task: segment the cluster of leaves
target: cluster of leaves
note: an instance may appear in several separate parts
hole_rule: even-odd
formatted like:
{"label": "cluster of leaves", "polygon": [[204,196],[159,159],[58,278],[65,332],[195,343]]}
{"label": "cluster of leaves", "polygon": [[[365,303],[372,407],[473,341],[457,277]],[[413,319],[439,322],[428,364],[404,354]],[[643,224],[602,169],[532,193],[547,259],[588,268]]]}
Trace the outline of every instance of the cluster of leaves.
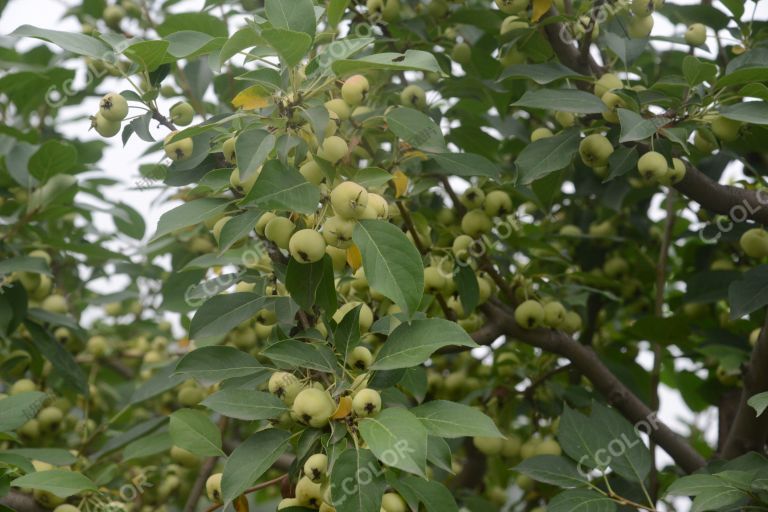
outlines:
{"label": "cluster of leaves", "polygon": [[[47,41],[65,50],[4,48],[0,178],[0,216],[9,223],[0,237],[0,325],[4,395],[0,402],[0,497],[27,490],[44,507],[109,506],[119,510],[196,510],[203,482],[213,504],[246,511],[252,503],[347,512],[492,510],[510,504],[519,510],[608,511],[624,507],[656,510],[656,496],[693,495],[695,511],[765,504],[765,458],[753,453],[681,479],[676,467],[657,468],[636,430],[577,373],[527,340],[527,333],[576,333],[637,396],[652,403],[658,382],[680,390],[691,411],[703,412],[740,384],[740,371],[759,335],[759,312],[768,302],[766,266],[751,267],[752,259],[768,256],[760,237],[742,224],[717,233],[718,245],[706,244],[696,229],[714,216],[690,206],[671,186],[693,172],[717,179],[736,160],[753,173],[739,185],[756,189],[763,175],[768,69],[761,21],[741,22],[745,5],[724,1],[728,14],[710,5],[685,6],[655,1],[626,3],[480,0],[328,0],[207,1],[202,12],[178,12],[144,2],[89,0],[68,12],[84,25],[81,34],[23,25],[12,35]],[[104,192],[116,182],[96,173],[106,143],[62,137],[57,130],[61,112],[101,95],[105,79],[120,79],[122,98],[142,113],[106,119],[117,93],[91,118],[98,134],[145,141],[148,155],[165,150],[164,159],[138,169],[146,181],[176,190],[150,239],[140,213]],[[734,37],[734,44],[719,38],[715,61],[675,48],[660,53],[636,27],[654,10],[674,23],[701,24]],[[636,363],[640,339],[656,346],[660,371],[653,376]],[[125,290],[105,295],[94,291],[99,279],[116,275],[132,278]],[[488,311],[514,312],[520,339],[487,328],[504,323]],[[598,40],[601,65],[566,41],[565,36]],[[70,91],[75,61],[88,66],[88,81],[81,91]],[[651,205],[660,192],[668,199],[666,229],[657,221]],[[318,453],[327,457],[327,469],[314,478],[304,464]],[[97,213],[111,214],[117,233],[103,232],[93,221]],[[694,428],[689,440],[707,458],[714,450]],[[469,353],[506,335],[483,362]],[[182,338],[164,318],[180,313]],[[675,284],[653,294],[657,275]],[[750,401],[760,415],[766,406],[764,393]],[[680,44],[692,40],[681,35],[654,38]],[[97,321],[84,321],[88,307],[100,311]],[[675,358],[687,361],[691,370],[676,371]],[[179,100],[167,113],[160,107],[169,97]],[[117,239],[133,251],[107,248]]]}

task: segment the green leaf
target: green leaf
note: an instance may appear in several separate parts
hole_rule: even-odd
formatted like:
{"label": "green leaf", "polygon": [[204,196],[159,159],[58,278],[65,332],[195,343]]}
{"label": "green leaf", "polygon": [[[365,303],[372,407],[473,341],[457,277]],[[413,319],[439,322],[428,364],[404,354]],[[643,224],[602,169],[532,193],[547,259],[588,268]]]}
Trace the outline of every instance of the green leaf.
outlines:
{"label": "green leaf", "polygon": [[97,488],[91,480],[79,472],[56,469],[51,470],[36,472],[25,475],[15,479],[11,482],[11,486],[35,489],[49,492],[61,498],[65,498],[86,491],[97,491]]}
{"label": "green leaf", "polygon": [[409,323],[402,323],[393,331],[379,352],[372,368],[376,370],[387,370],[410,367],[423,363],[438,349],[448,346],[458,346],[474,348],[478,346],[467,333],[457,323],[437,318],[414,320]]}
{"label": "green leaf", "polygon": [[239,388],[224,388],[206,398],[201,404],[225,416],[242,420],[264,420],[277,417],[287,410],[285,404],[275,396],[269,393]]}
{"label": "green leaf", "polygon": [[687,496],[696,496],[704,492],[723,485],[723,481],[713,475],[701,474],[694,474],[681,477],[673,482],[666,491],[666,495]]}
{"label": "green leaf", "polygon": [[427,438],[428,434],[426,429],[419,420],[408,410],[400,408],[386,408],[375,417],[363,419],[358,426],[362,437],[376,457],[388,466],[398,468],[425,477],[426,467]]}
{"label": "green leaf", "polygon": [[321,197],[318,188],[310,183],[295,169],[284,165],[278,160],[270,160],[264,164],[262,171],[253,187],[246,197],[242,200],[241,204],[272,210],[291,211],[307,214],[311,214],[316,210]]}
{"label": "green leaf", "polygon": [[127,57],[144,69],[151,72],[156,70],[160,65],[169,61],[168,49],[170,45],[169,41],[157,40],[151,40],[149,41],[141,41],[133,44],[126,49],[124,53]]}
{"label": "green leaf", "polygon": [[266,371],[265,367],[251,355],[236,348],[228,346],[209,346],[197,348],[181,358],[176,365],[174,372],[186,378],[193,378],[205,382],[217,382],[227,379],[256,374]]}
{"label": "green leaf", "polygon": [[409,144],[414,147],[422,150],[437,153],[446,153],[447,149],[443,134],[440,128],[432,118],[417,110],[405,107],[399,107],[387,113],[386,120],[390,131]]}
{"label": "green leaf", "polygon": [[204,338],[224,335],[237,326],[254,316],[257,312],[265,307],[266,303],[265,297],[252,293],[232,293],[212,297],[199,308],[192,319],[190,326],[190,338]]}
{"label": "green leaf", "polygon": [[261,35],[264,39],[278,54],[287,66],[293,67],[300,63],[302,59],[308,52],[312,44],[312,38],[306,33],[282,29],[266,29],[261,32]]}
{"label": "green leaf", "polygon": [[736,85],[768,81],[768,49],[758,47],[752,49],[737,57],[731,60],[728,64],[725,71],[725,75],[718,80],[716,87],[721,88]]}
{"label": "green leaf", "polygon": [[215,456],[224,454],[221,449],[221,433],[219,429],[203,411],[191,409],[179,409],[171,414],[170,419],[169,431],[175,445],[199,456]]}
{"label": "green leaf", "polygon": [[436,481],[425,480],[411,475],[406,475],[398,479],[391,482],[396,491],[415,509],[418,503],[423,504],[427,512],[459,512],[459,509],[452,494],[446,486]]}
{"label": "green leaf", "polygon": [[333,470],[330,475],[333,504],[337,512],[379,512],[381,508],[382,498],[387,486],[383,473],[375,456],[368,449],[347,449],[341,453],[333,465]]}
{"label": "green leaf", "polygon": [[618,455],[610,451],[610,468],[628,481],[643,482],[651,469],[652,461],[650,452],[633,426],[618,412],[599,403],[594,403],[590,420],[595,426],[599,426],[600,431],[605,433],[604,439],[608,439],[608,443],[603,448],[609,450],[616,442],[621,443],[622,448]]}
{"label": "green leaf", "polygon": [[0,432],[9,432],[16,429],[35,417],[47,397],[45,393],[34,391],[9,396],[0,400],[0,410],[2,410],[2,415],[0,415]]}
{"label": "green leaf", "polygon": [[706,512],[720,510],[737,504],[743,501],[746,503],[748,496],[744,491],[728,486],[722,485],[723,486],[708,489],[698,494],[694,500],[691,508],[691,512]]}
{"label": "green leaf", "polygon": [[764,306],[768,303],[768,265],[760,265],[749,270],[744,274],[742,279],[734,280],[728,288],[728,296],[730,307],[730,319],[737,319],[756,311]]}
{"label": "green leaf", "polygon": [[113,221],[118,229],[124,234],[137,240],[142,240],[146,231],[146,225],[141,214],[127,204],[121,202],[114,205],[115,209],[113,216]]}
{"label": "green leaf", "polygon": [[87,380],[82,368],[75,360],[71,353],[48,332],[32,321],[26,319],[24,323],[30,334],[30,339],[32,343],[45,359],[53,365],[54,374],[60,378],[53,389],[60,389],[64,387],[71,387],[87,397],[89,390]]}
{"label": "green leaf", "polygon": [[277,363],[282,363],[289,368],[302,367],[328,373],[334,373],[338,365],[332,350],[327,345],[305,342],[294,339],[288,339],[276,342],[263,349],[261,354],[266,357]]}
{"label": "green leaf", "polygon": [[75,32],[68,32],[44,29],[28,25],[22,25],[9,35],[19,37],[30,37],[48,41],[66,50],[76,54],[88,56],[100,59],[114,55],[112,49],[100,40],[93,37]]}
{"label": "green leaf", "polygon": [[610,173],[604,181],[607,182],[624,175],[636,169],[639,157],[636,147],[618,146],[614,151],[609,158],[609,167]]}
{"label": "green leaf", "polygon": [[164,235],[189,226],[201,223],[208,219],[212,218],[221,213],[228,207],[229,200],[221,198],[201,198],[183,204],[161,215],[153,241]]}
{"label": "green leaf", "polygon": [[267,159],[270,153],[274,148],[276,141],[276,137],[264,129],[250,129],[239,134],[236,140],[236,149],[237,161],[241,182],[246,182],[254,175]]}
{"label": "green leaf", "polygon": [[608,109],[601,99],[591,93],[575,89],[537,89],[539,90],[528,91],[516,102],[511,105],[513,106],[527,108],[554,110],[584,114],[599,114],[604,112]]}
{"label": "green leaf", "polygon": [[581,132],[577,129],[570,129],[548,138],[540,139],[527,145],[518,156],[515,162],[519,173],[518,182],[522,185],[527,185],[552,173],[563,169],[570,165],[573,158],[578,152]]}
{"label": "green leaf", "polygon": [[600,426],[586,416],[566,406],[560,420],[560,428],[558,428],[557,438],[564,452],[581,466],[587,468],[596,468],[604,471],[609,465],[610,453],[603,457],[596,454],[599,450],[607,451],[607,446],[613,439],[600,430]]}
{"label": "green leaf", "polygon": [[720,115],[729,119],[757,125],[768,125],[768,102],[760,101],[750,101],[727,106],[720,109]]}
{"label": "green leaf", "polygon": [[316,21],[313,0],[265,0],[265,13],[268,20],[274,27],[294,31],[302,32],[314,39],[316,28]]}
{"label": "green leaf", "polygon": [[135,461],[142,458],[154,456],[168,451],[173,446],[173,442],[171,436],[168,432],[163,431],[147,435],[127,445],[122,453],[122,458],[123,462],[131,461]]}
{"label": "green leaf", "polygon": [[165,366],[156,370],[153,376],[147,381],[141,384],[133,393],[130,400],[130,404],[136,404],[155,397],[175,387],[186,379],[187,377],[183,375],[173,375],[175,366],[175,362],[171,362]]}
{"label": "green leaf", "polygon": [[167,49],[167,53],[176,59],[189,58],[209,53],[224,45],[225,41],[223,37],[215,37],[202,32],[186,30],[172,33],[165,37],[165,40],[170,43]]}
{"label": "green leaf", "polygon": [[59,448],[16,448],[6,450],[3,452],[21,456],[31,460],[39,460],[54,465],[58,465],[62,466],[74,464],[78,459],[68,450]]}
{"label": "green leaf", "polygon": [[620,108],[617,111],[621,127],[621,133],[619,142],[623,143],[647,139],[654,135],[660,127],[669,122],[669,119],[659,118],[655,118],[647,119],[632,111]]}
{"label": "green leaf", "polygon": [[436,59],[432,53],[419,50],[407,50],[405,54],[393,53],[380,53],[354,60],[349,59],[339,60],[335,61],[332,65],[333,71],[338,75],[346,75],[356,72],[377,69],[404,71],[410,70],[431,72],[442,74],[442,71]]}
{"label": "green leaf", "polygon": [[424,272],[423,263],[420,255],[414,246],[400,229],[384,220],[360,220],[353,233],[353,241],[361,252],[364,271],[370,287],[387,297],[400,307],[407,314],[414,314],[422,298],[424,285]]}
{"label": "green leaf", "polygon": [[[245,239],[252,230],[263,213],[258,210],[252,209],[233,217],[223,226],[219,238],[219,251],[223,253],[229,249],[236,243]],[[225,290],[235,283],[222,279],[220,275],[218,280],[221,284],[221,290],[212,293],[218,293]],[[210,287],[204,290],[211,294]]]}
{"label": "green leaf", "polygon": [[334,333],[333,339],[336,350],[341,356],[342,361],[346,361],[353,349],[359,345],[360,341],[359,316],[362,306],[358,305],[344,316],[341,322]]}
{"label": "green leaf", "polygon": [[564,457],[552,455],[539,455],[522,461],[514,470],[524,474],[537,481],[564,488],[580,487],[585,486],[588,482],[587,478],[579,472],[575,464],[570,460]]}
{"label": "green leaf", "polygon": [[266,429],[253,434],[235,449],[228,458],[223,469],[222,487],[223,502],[228,503],[241,494],[255,483],[289,447],[290,432],[277,429]]}
{"label": "green leaf", "polygon": [[424,425],[431,434],[442,438],[475,437],[503,437],[491,418],[474,408],[460,403],[442,400],[433,400],[410,410]]}
{"label": "green leaf", "polygon": [[304,264],[299,262],[293,258],[289,260],[286,271],[285,283],[286,287],[292,298],[300,307],[306,311],[311,312],[313,307],[319,286],[326,281],[325,276],[325,272],[330,272],[330,279],[333,280],[333,269],[330,261],[330,256],[326,255],[322,260],[308,264]]}
{"label": "green leaf", "polygon": [[341,20],[351,0],[330,0],[326,12],[328,22],[330,26],[335,27]]}
{"label": "green leaf", "polygon": [[186,12],[177,14],[167,14],[163,22],[156,29],[159,34],[163,37],[171,36],[171,34],[185,31],[192,31],[204,33],[214,37],[219,37],[228,38],[227,22],[219,17],[209,14],[201,12]]}
{"label": "green leaf", "polygon": [[477,176],[488,177],[495,180],[499,180],[501,173],[500,168],[494,163],[483,156],[471,153],[434,153],[429,155],[436,165],[436,171],[441,174],[469,177]]}
{"label": "green leaf", "polygon": [[689,85],[694,86],[703,83],[703,82],[714,83],[717,75],[718,69],[716,65],[710,62],[705,62],[691,55],[689,55],[684,58],[682,68],[683,74]]}
{"label": "green leaf", "polygon": [[456,284],[456,288],[458,291],[462,307],[466,311],[474,311],[479,299],[479,286],[477,277],[473,269],[468,265],[458,265],[458,272],[454,273],[453,278]]}
{"label": "green leaf", "polygon": [[553,62],[548,63],[536,64],[520,64],[511,66],[505,69],[499,77],[499,82],[510,78],[517,79],[525,78],[530,79],[539,84],[544,85],[556,81],[566,79],[572,79],[589,80],[589,77],[577,73],[573,70],[559,63]]}
{"label": "green leaf", "polygon": [[[221,66],[230,59],[245,49],[256,46],[261,42],[256,32],[252,27],[246,26],[235,33],[225,42],[219,54],[219,66]],[[269,72],[273,70],[266,69]]]}
{"label": "green leaf", "polygon": [[768,391],[756,394],[749,398],[748,405],[755,409],[757,417],[761,416],[765,411],[768,406]]}
{"label": "green leaf", "polygon": [[48,140],[30,157],[28,165],[29,173],[40,181],[44,182],[54,175],[66,172],[72,169],[77,164],[77,152],[74,146],[66,142],[55,140]]}
{"label": "green leaf", "polygon": [[167,417],[155,417],[136,425],[123,432],[119,432],[104,443],[97,453],[92,454],[92,460],[98,460],[105,455],[112,453],[121,448],[133,442],[140,442],[147,437],[151,433],[167,422]]}
{"label": "green leaf", "polygon": [[0,262],[0,275],[10,274],[14,272],[28,272],[38,274],[43,274],[48,276],[52,276],[51,271],[45,259],[36,257],[24,256],[19,256],[6,259]]}
{"label": "green leaf", "polygon": [[617,508],[616,503],[607,497],[594,491],[577,489],[565,491],[557,495],[548,503],[547,512],[613,512]]}

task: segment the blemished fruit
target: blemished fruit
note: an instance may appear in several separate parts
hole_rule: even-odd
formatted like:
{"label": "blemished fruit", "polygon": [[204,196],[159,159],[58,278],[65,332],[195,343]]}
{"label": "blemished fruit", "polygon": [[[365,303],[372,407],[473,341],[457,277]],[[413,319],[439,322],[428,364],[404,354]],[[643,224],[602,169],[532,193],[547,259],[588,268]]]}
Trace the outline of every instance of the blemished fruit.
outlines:
{"label": "blemished fruit", "polygon": [[666,174],[663,179],[660,180],[662,184],[669,185],[674,185],[680,182],[685,177],[686,171],[686,167],[685,163],[681,160],[677,158],[672,158],[673,166],[668,169]]}
{"label": "blemished fruit", "polygon": [[347,357],[347,365],[352,368],[362,371],[368,370],[373,361],[373,356],[369,349],[359,345],[352,350]]}
{"label": "blemished fruit", "polygon": [[763,258],[768,256],[768,232],[760,228],[754,228],[746,231],[740,238],[740,245],[745,254],[752,258]]}
{"label": "blemished fruit", "polygon": [[193,120],[195,111],[191,104],[185,101],[181,101],[173,105],[170,109],[169,114],[170,112],[171,121],[177,125],[182,126],[188,126]]}
{"label": "blemished fruit", "polygon": [[335,216],[327,219],[323,225],[323,229],[322,234],[327,244],[340,249],[345,249],[351,246],[353,232],[355,228],[355,221],[338,216]]}
{"label": "blemished fruit", "polygon": [[738,139],[741,126],[741,122],[733,120],[720,116],[712,121],[711,127],[712,131],[721,141],[732,142]]}
{"label": "blemished fruit", "polygon": [[602,97],[605,93],[615,89],[619,89],[623,88],[623,84],[620,78],[615,75],[610,73],[606,73],[597,80],[594,85],[594,94],[599,97]]}
{"label": "blemished fruit", "polygon": [[580,143],[579,148],[580,157],[585,165],[593,168],[607,165],[609,159],[614,150],[610,141],[604,136],[600,134],[592,134],[583,139]]}
{"label": "blemished fruit", "polygon": [[695,23],[688,26],[688,27],[684,35],[685,40],[687,44],[694,46],[699,46],[703,45],[706,41],[707,37],[707,33],[706,26],[700,23]]}
{"label": "blemished fruit", "polygon": [[303,467],[304,474],[307,478],[316,483],[321,482],[327,471],[328,465],[328,457],[324,454],[319,453],[311,456],[307,459]]}
{"label": "blemished fruit", "polygon": [[206,482],[206,492],[208,497],[211,502],[218,503],[222,503],[221,482],[223,473],[215,473],[208,478]]}
{"label": "blemished fruit", "polygon": [[279,503],[277,507],[277,511],[290,508],[301,507],[303,504],[296,498],[283,498]]}
{"label": "blemished fruit", "polygon": [[236,141],[236,137],[232,136],[223,143],[222,148],[224,158],[226,162],[233,165],[236,164],[236,155],[235,151]]}
{"label": "blemished fruit", "polygon": [[318,156],[323,159],[334,164],[346,156],[349,150],[348,146],[345,140],[338,136],[334,135],[326,138],[322,143],[318,149]]}
{"label": "blemished fruit", "polygon": [[483,209],[487,215],[493,217],[508,214],[512,212],[513,207],[511,198],[507,192],[500,190],[495,190],[488,193],[485,198],[483,205]]}
{"label": "blemished fruit", "polygon": [[407,512],[408,510],[407,504],[399,494],[392,492],[388,492],[383,495],[382,499],[381,508],[381,512]]}
{"label": "blemished fruit", "polygon": [[503,438],[499,437],[473,437],[473,445],[482,453],[486,455],[496,455],[502,452]]}
{"label": "blemished fruit", "polygon": [[334,188],[330,193],[331,204],[336,215],[344,219],[359,219],[363,214],[368,204],[368,193],[364,187],[352,181],[345,181]]}
{"label": "blemished fruit", "polygon": [[322,235],[318,232],[312,229],[303,229],[293,234],[289,241],[289,250],[293,258],[300,263],[306,264],[310,263],[314,263],[321,260],[325,254],[326,242]]}
{"label": "blemished fruit", "polygon": [[267,239],[273,242],[281,249],[288,250],[291,237],[295,228],[294,223],[289,219],[285,217],[275,217],[267,223],[264,233]]}
{"label": "blemished fruit", "polygon": [[472,58],[472,50],[469,44],[465,42],[460,42],[455,45],[453,49],[451,54],[451,58],[456,62],[462,65],[466,65],[470,63]]}
{"label": "blemished fruit", "polygon": [[326,391],[312,387],[303,390],[297,395],[293,403],[292,410],[293,415],[297,421],[314,428],[321,428],[327,425],[330,418],[336,410],[336,405],[330,394]]}
{"label": "blemished fruit", "polygon": [[538,301],[529,299],[520,304],[515,310],[514,314],[517,324],[524,329],[534,329],[543,325],[545,317],[545,311],[542,305]]}
{"label": "blemished fruit", "polygon": [[467,212],[463,217],[461,221],[461,228],[464,234],[476,238],[482,234],[490,232],[492,225],[490,218],[488,216],[483,210],[475,209]]}
{"label": "blemished fruit", "polygon": [[355,414],[360,417],[368,417],[376,415],[381,409],[382,404],[380,395],[378,391],[369,388],[365,388],[357,392],[354,396],[352,402],[352,408]]}
{"label": "blemished fruit", "polygon": [[631,9],[633,13],[639,16],[646,16],[650,15],[653,11],[659,8],[664,4],[664,0],[632,0]]}
{"label": "blemished fruit", "polygon": [[643,38],[647,37],[651,34],[654,24],[654,18],[651,14],[646,16],[635,16],[630,19],[627,31],[631,38]]}
{"label": "blemished fruit", "polygon": [[192,139],[188,137],[174,142],[169,141],[178,132],[174,131],[169,134],[165,139],[164,146],[165,153],[171,160],[178,161],[182,161],[188,159],[192,154],[194,147]]}
{"label": "blemished fruit", "polygon": [[485,198],[485,194],[481,188],[477,187],[469,187],[464,191],[460,197],[460,202],[468,209],[472,209],[479,208],[483,203]]}
{"label": "blemished fruit", "polygon": [[422,109],[426,107],[426,94],[423,88],[417,85],[409,85],[403,89],[400,95],[401,104],[418,109]]}
{"label": "blemished fruit", "polygon": [[103,117],[100,112],[91,118],[91,128],[95,130],[101,137],[109,138],[114,136],[120,132],[121,126],[120,121],[111,121]]}
{"label": "blemished fruit", "polygon": [[544,305],[544,314],[545,312],[544,323],[548,326],[554,328],[559,328],[565,321],[566,311],[565,307],[560,302],[554,301]]}
{"label": "blemished fruit", "polygon": [[363,102],[369,90],[369,82],[363,75],[353,75],[344,82],[341,89],[342,97],[347,104],[351,106],[356,106]]}
{"label": "blemished fruit", "polygon": [[320,484],[313,481],[306,477],[302,477],[297,484],[295,490],[296,494],[296,498],[302,506],[318,509],[322,502],[323,491]]}
{"label": "blemished fruit", "polygon": [[128,115],[128,104],[125,98],[117,92],[107,93],[100,101],[99,108],[99,114],[109,121],[118,122],[122,121]]}
{"label": "blemished fruit", "polygon": [[251,191],[259,176],[260,172],[257,170],[256,172],[252,172],[246,181],[241,180],[240,168],[235,168],[230,175],[230,186],[242,194],[247,195]]}
{"label": "blemished fruit", "polygon": [[638,161],[637,165],[639,173],[647,180],[656,179],[654,180],[660,181],[664,179],[669,168],[666,157],[660,153],[654,151],[650,151],[642,155]]}
{"label": "blemished fruit", "polygon": [[269,392],[275,395],[289,405],[293,403],[295,398],[302,389],[302,386],[298,378],[292,374],[287,372],[276,372],[272,374],[268,383],[268,388]]}

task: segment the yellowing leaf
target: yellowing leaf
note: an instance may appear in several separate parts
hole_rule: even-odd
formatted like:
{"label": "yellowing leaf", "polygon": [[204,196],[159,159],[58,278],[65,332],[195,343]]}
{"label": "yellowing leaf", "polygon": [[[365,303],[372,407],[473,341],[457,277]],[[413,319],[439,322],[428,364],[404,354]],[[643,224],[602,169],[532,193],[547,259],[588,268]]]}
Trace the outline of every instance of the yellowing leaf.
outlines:
{"label": "yellowing leaf", "polygon": [[362,256],[360,251],[358,247],[353,244],[347,250],[347,261],[350,266],[355,271],[361,267],[362,263]]}
{"label": "yellowing leaf", "polygon": [[249,512],[249,506],[248,501],[245,495],[239,495],[234,501],[234,507],[237,512]]}
{"label": "yellowing leaf", "polygon": [[231,104],[236,108],[241,108],[245,110],[253,110],[266,107],[270,102],[270,96],[263,86],[257,84],[247,88],[236,95]]}
{"label": "yellowing leaf", "polygon": [[539,21],[552,7],[552,0],[533,0],[533,6],[532,21],[535,22]]}
{"label": "yellowing leaf", "polygon": [[408,176],[401,170],[399,169],[393,173],[393,181],[395,188],[395,193],[396,197],[400,197],[406,193],[409,182]]}
{"label": "yellowing leaf", "polygon": [[347,396],[344,396],[340,398],[338,407],[334,414],[330,417],[333,419],[341,419],[347,417],[351,413],[352,407],[352,402],[351,398]]}

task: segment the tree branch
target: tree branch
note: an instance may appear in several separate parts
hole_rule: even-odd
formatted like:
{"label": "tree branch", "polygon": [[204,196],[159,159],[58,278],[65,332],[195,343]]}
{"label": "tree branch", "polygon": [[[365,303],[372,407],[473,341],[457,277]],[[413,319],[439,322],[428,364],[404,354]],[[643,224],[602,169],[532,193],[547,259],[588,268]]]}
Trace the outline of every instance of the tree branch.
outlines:
{"label": "tree branch", "polygon": [[17,512],[46,512],[48,510],[37,504],[32,495],[26,494],[16,490],[11,490],[8,494],[0,499],[0,505],[6,506]]}
{"label": "tree branch", "polygon": [[[497,328],[495,337],[490,334],[488,324],[472,336],[478,342],[495,339],[500,335],[505,334],[528,344],[569,359],[575,368],[590,380],[595,388],[606,398],[607,402],[621,412],[625,418],[634,424],[648,426],[648,435],[672,457],[679,466],[689,473],[696,471],[706,464],[704,458],[689,445],[686,441],[658,419],[653,411],[616,377],[605,365],[591,348],[582,345],[564,332],[547,329],[525,330],[519,327],[515,321],[513,311],[499,303],[494,304],[488,303],[483,307],[490,324]],[[768,341],[766,347],[768,351]]]}
{"label": "tree branch", "polygon": [[768,313],[758,340],[754,348],[749,362],[743,367],[743,388],[741,398],[736,416],[722,451],[722,456],[726,459],[732,459],[748,452],[753,451],[762,453],[768,437],[768,414],[764,414],[758,417],[756,412],[747,402],[755,394],[768,391],[768,374],[765,370],[768,366]]}

